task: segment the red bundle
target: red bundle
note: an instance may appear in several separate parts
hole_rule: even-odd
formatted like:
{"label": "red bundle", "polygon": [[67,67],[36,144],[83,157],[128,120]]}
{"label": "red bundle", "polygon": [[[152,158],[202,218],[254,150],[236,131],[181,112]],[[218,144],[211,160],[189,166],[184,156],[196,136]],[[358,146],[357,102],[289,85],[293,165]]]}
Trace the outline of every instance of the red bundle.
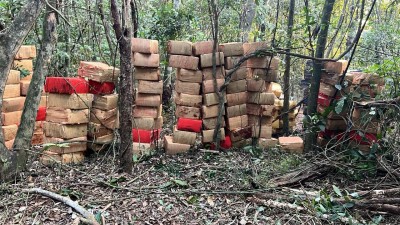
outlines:
{"label": "red bundle", "polygon": [[178,130],[187,131],[193,132],[200,133],[202,128],[202,120],[190,119],[183,118],[179,118],[177,124],[177,128]]}
{"label": "red bundle", "polygon": [[36,121],[45,121],[46,115],[46,107],[40,107],[37,112],[37,114]]}
{"label": "red bundle", "polygon": [[89,93],[100,95],[104,95],[111,94],[113,93],[115,88],[115,84],[112,82],[105,82],[103,83],[91,80],[89,80]]}
{"label": "red bundle", "polygon": [[51,93],[67,94],[82,93],[88,93],[89,91],[89,86],[88,82],[84,79],[83,78],[63,77],[48,77],[46,80],[45,87],[45,91]]}

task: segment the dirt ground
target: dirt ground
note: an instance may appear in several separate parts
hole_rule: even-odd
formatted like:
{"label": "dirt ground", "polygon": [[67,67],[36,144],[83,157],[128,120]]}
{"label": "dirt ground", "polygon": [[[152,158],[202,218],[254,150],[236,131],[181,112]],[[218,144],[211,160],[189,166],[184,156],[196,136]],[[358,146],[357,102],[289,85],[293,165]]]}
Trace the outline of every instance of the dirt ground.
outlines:
{"label": "dirt ground", "polygon": [[[158,154],[135,162],[133,175],[117,173],[115,156],[112,151],[99,155],[93,154],[80,165],[58,165],[47,168],[32,157],[29,170],[20,176],[20,180],[0,186],[0,224],[79,224],[79,214],[64,204],[36,194],[25,194],[22,189],[37,187],[67,196],[81,205],[100,218],[104,224],[335,224],[340,222],[322,219],[314,209],[301,202],[296,204],[307,207],[306,212],[269,207],[251,200],[250,196],[276,196],[274,200],[279,201],[280,190],[267,187],[270,179],[297,168],[308,161],[301,156],[287,154],[275,149],[250,153],[244,149],[216,154],[200,152],[177,156],[169,156]],[[333,184],[350,189],[368,188],[364,181],[351,183],[343,177],[332,174],[324,179],[305,183],[301,188],[305,190],[314,190],[331,189]],[[397,218],[383,216],[382,222],[389,224],[396,224]],[[371,221],[376,214],[362,213],[362,221]],[[352,212],[356,219],[359,212]]]}

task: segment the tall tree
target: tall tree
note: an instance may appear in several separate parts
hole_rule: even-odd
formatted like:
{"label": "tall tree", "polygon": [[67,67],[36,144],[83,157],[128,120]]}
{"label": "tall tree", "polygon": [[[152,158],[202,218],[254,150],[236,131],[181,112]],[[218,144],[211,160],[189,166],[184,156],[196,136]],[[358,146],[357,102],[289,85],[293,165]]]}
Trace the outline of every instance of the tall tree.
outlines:
{"label": "tall tree", "polygon": [[[48,74],[48,68],[53,55],[53,53],[57,39],[57,34],[56,30],[57,24],[56,13],[53,6],[56,6],[56,0],[52,0],[48,2],[46,9],[46,15],[44,19],[43,26],[42,42],[41,45],[40,50],[36,59],[35,68],[29,87],[24,105],[23,113],[21,118],[21,122],[18,128],[16,138],[13,145],[13,149],[22,149],[22,150],[30,148],[32,138],[34,130],[38,107],[40,102],[46,75]],[[21,151],[20,156],[20,160],[26,161],[26,157],[27,155],[25,151]]]}
{"label": "tall tree", "polygon": [[122,0],[122,18],[120,19],[116,0],[111,0],[111,11],[113,22],[113,27],[119,47],[120,55],[120,67],[119,90],[119,111],[121,120],[120,121],[120,146],[119,150],[120,164],[120,168],[125,172],[129,174],[132,173],[133,163],[132,136],[132,106],[133,98],[132,75],[132,64],[131,60],[132,54],[131,44],[132,32],[132,23],[130,18],[131,14],[130,9],[130,0]]}
{"label": "tall tree", "polygon": [[[316,132],[312,128],[311,117],[316,114],[317,110],[317,102],[321,76],[322,70],[323,68],[322,61],[318,60],[314,60],[313,65],[313,76],[311,80],[310,94],[309,94],[307,110],[307,116],[306,118],[308,127],[308,132],[306,133],[305,144],[305,151],[310,151],[314,148],[316,141]],[[321,21],[320,25],[321,29],[318,36],[316,47],[315,58],[323,58],[326,45],[328,32],[332,13],[335,0],[326,0],[323,8]]]}
{"label": "tall tree", "polygon": [[[22,7],[18,15],[8,27],[0,32],[0,109],[2,106],[2,97],[4,93],[5,85],[13,60],[22,43],[32,28],[36,20],[39,16],[44,4],[43,0],[31,0]],[[13,177],[26,167],[24,157],[20,157],[21,154],[26,154],[25,150],[17,151],[8,151],[4,144],[4,138],[2,133],[0,130],[0,181],[4,181]]]}
{"label": "tall tree", "polygon": [[249,33],[251,29],[252,23],[256,13],[256,5],[255,0],[247,0],[244,2],[247,2],[243,5],[243,9],[240,20],[240,26],[242,34],[242,40],[243,42],[247,42],[248,40]]}
{"label": "tall tree", "polygon": [[289,13],[288,21],[287,36],[286,50],[287,54],[285,56],[285,61],[284,82],[284,100],[283,113],[284,111],[283,118],[283,131],[286,135],[289,134],[289,108],[290,86],[290,76],[291,58],[290,54],[291,48],[291,42],[293,31],[294,16],[295,6],[295,0],[290,0]]}

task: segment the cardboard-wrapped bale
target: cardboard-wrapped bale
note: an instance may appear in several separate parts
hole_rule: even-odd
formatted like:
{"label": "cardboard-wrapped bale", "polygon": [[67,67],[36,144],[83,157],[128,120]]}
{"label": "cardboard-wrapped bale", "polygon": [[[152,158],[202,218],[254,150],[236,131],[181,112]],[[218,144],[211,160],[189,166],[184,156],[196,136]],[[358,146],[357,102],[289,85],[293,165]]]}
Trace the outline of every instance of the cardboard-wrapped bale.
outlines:
{"label": "cardboard-wrapped bale", "polygon": [[83,152],[79,152],[63,154],[54,153],[50,151],[45,151],[40,158],[40,162],[44,164],[45,165],[52,165],[57,163],[68,164],[75,164],[80,163],[84,161],[84,154]]}
{"label": "cardboard-wrapped bale", "polygon": [[82,109],[76,110],[72,109],[56,108],[47,108],[46,115],[46,121],[62,124],[77,124],[88,123],[89,121],[89,109]]}
{"label": "cardboard-wrapped bale", "polygon": [[[51,146],[46,150],[53,152],[51,153],[64,154],[79,152],[85,152],[86,150],[87,144],[87,138],[88,137],[84,136],[83,137],[79,137],[70,139],[66,139],[50,137],[45,137],[44,139],[44,143],[52,143],[57,145]],[[64,147],[60,144],[64,144],[62,143],[68,143],[68,145]]]}
{"label": "cardboard-wrapped bale", "polygon": [[225,57],[238,56],[242,56],[244,53],[243,47],[243,43],[241,42],[232,42],[230,43],[226,43],[220,44],[218,49],[219,51],[224,53]]}
{"label": "cardboard-wrapped bale", "polygon": [[202,96],[200,95],[193,95],[182,93],[176,93],[175,98],[175,103],[178,105],[201,108],[200,107],[202,106]]}
{"label": "cardboard-wrapped bale", "polygon": [[75,138],[82,137],[87,135],[87,124],[72,124],[74,125],[68,124],[61,124],[49,122],[45,121],[43,125],[44,131],[46,135],[46,136],[50,137],[66,139],[70,139]]}
{"label": "cardboard-wrapped bale", "polygon": [[20,72],[17,70],[10,70],[10,71],[7,78],[6,85],[13,84],[19,84],[20,82]]}
{"label": "cardboard-wrapped bale", "polygon": [[99,82],[115,82],[118,78],[120,73],[119,69],[100,62],[94,62],[80,61],[80,66],[78,70],[78,76],[85,77],[91,80],[93,80]]}
{"label": "cardboard-wrapped bale", "polygon": [[19,97],[21,93],[20,90],[20,84],[8,84],[10,85],[5,85],[4,93],[3,94],[3,98],[5,99],[10,98],[14,98]]}
{"label": "cardboard-wrapped bale", "polygon": [[86,109],[91,107],[92,106],[93,96],[92,94],[74,94],[70,95],[66,94],[57,94],[49,93],[48,96],[47,107],[63,108],[74,109]]}
{"label": "cardboard-wrapped bale", "polygon": [[131,40],[131,44],[132,52],[134,53],[136,52],[141,53],[154,54],[158,54],[159,52],[158,46],[158,42],[157,40],[153,40],[138,38],[132,38]]}
{"label": "cardboard-wrapped bale", "polygon": [[139,93],[152,94],[157,94],[161,95],[163,90],[163,82],[161,81],[156,81],[158,82],[153,81],[139,80],[138,83],[138,91]]}
{"label": "cardboard-wrapped bale", "polygon": [[[203,80],[214,80],[213,74],[212,70],[214,70],[211,68],[202,68]],[[220,66],[217,66],[216,69],[216,79],[225,79],[225,71],[224,67]]]}
{"label": "cardboard-wrapped bale", "polygon": [[14,124],[19,125],[21,120],[22,111],[16,111],[12,112],[3,112],[2,115],[1,121],[3,126],[14,125]]}
{"label": "cardboard-wrapped bale", "polygon": [[14,58],[15,59],[21,60],[22,59],[30,59],[35,58],[37,53],[36,51],[36,47],[33,45],[22,45],[19,49],[17,53]]}
{"label": "cardboard-wrapped bale", "polygon": [[[209,143],[213,142],[213,136],[215,131],[214,129],[212,130],[203,130],[202,133],[202,142],[205,143]],[[221,128],[220,130],[220,134],[221,140],[224,140],[225,138],[225,132],[224,128]]]}
{"label": "cardboard-wrapped bale", "polygon": [[135,67],[134,78],[137,80],[144,80],[155,81],[159,81],[160,79],[160,68],[153,68],[139,67]]}
{"label": "cardboard-wrapped bale", "polygon": [[1,127],[2,129],[3,136],[5,141],[9,141],[15,139],[18,128],[18,126],[14,124],[13,125],[3,126]]}
{"label": "cardboard-wrapped bale", "polygon": [[157,94],[149,94],[137,93],[136,96],[135,101],[136,99],[136,105],[139,106],[144,106],[157,107],[162,104],[161,99],[161,95]]}
{"label": "cardboard-wrapped bale", "polygon": [[200,109],[200,108],[193,107],[181,106],[177,106],[175,114],[178,118],[198,119],[200,119],[201,114]]}
{"label": "cardboard-wrapped bale", "polygon": [[202,83],[202,71],[198,70],[190,70],[178,68],[176,71],[176,76],[178,80],[186,82],[197,83]]}
{"label": "cardboard-wrapped bale", "polygon": [[148,130],[150,130],[161,129],[163,124],[163,118],[161,115],[160,117],[154,118],[138,117],[134,117],[133,120],[133,127],[137,129]]}
{"label": "cardboard-wrapped bale", "polygon": [[132,60],[133,65],[139,67],[143,67],[158,68],[160,64],[160,58],[159,54],[147,54],[135,52],[133,55]]}
{"label": "cardboard-wrapped bale", "polygon": [[280,148],[285,151],[287,151],[293,153],[303,153],[304,148],[304,144],[302,139],[299,137],[279,137],[278,141],[279,141]]}
{"label": "cardboard-wrapped bale", "polygon": [[[215,93],[214,85],[214,81],[212,80],[204,80],[202,84],[202,90],[203,94],[211,93]],[[218,79],[216,80],[217,84],[217,88],[219,89],[224,83],[225,82],[224,79]]]}
{"label": "cardboard-wrapped bale", "polygon": [[118,95],[116,94],[113,94],[109,95],[94,95],[92,106],[94,108],[100,109],[103,110],[110,110],[116,108],[117,108],[118,102]]}
{"label": "cardboard-wrapped bale", "polygon": [[136,155],[145,155],[150,154],[151,151],[154,150],[154,145],[149,143],[143,143],[133,142],[132,144],[133,154]]}
{"label": "cardboard-wrapped bale", "polygon": [[184,153],[188,152],[191,146],[188,144],[174,143],[173,141],[173,137],[171,136],[164,136],[164,146],[166,153],[166,154],[170,155],[175,154]]}
{"label": "cardboard-wrapped bale", "polygon": [[[211,53],[209,54],[204,54],[200,55],[200,63],[202,68],[212,67],[213,65],[212,56],[213,54]],[[217,52],[215,58],[216,56],[216,62],[215,62],[217,66],[220,66],[224,65],[224,54],[221,52]]]}
{"label": "cardboard-wrapped bale", "polygon": [[192,95],[199,95],[200,93],[200,84],[198,83],[183,82],[179,80],[176,80],[175,85],[175,91],[179,93],[182,93]]}
{"label": "cardboard-wrapped bale", "polygon": [[199,42],[193,43],[193,55],[198,56],[204,54],[209,54],[213,52],[213,41],[203,41]]}
{"label": "cardboard-wrapped bale", "polygon": [[198,68],[199,63],[199,59],[200,58],[191,56],[175,55],[170,55],[169,58],[169,66],[175,68],[181,68],[191,70],[197,70]]}
{"label": "cardboard-wrapped bale", "polygon": [[186,41],[179,41],[169,40],[167,44],[167,50],[168,54],[175,55],[186,55],[191,56],[192,54],[192,47],[193,43]]}
{"label": "cardboard-wrapped bale", "polygon": [[[218,105],[219,103],[219,98],[217,93],[207,93],[209,94],[204,94],[203,97],[203,105],[205,106]],[[226,95],[224,95],[224,104],[226,101]]]}
{"label": "cardboard-wrapped bale", "polygon": [[194,145],[197,137],[197,134],[193,132],[183,131],[175,129],[173,133],[173,142],[176,143],[185,144]]}

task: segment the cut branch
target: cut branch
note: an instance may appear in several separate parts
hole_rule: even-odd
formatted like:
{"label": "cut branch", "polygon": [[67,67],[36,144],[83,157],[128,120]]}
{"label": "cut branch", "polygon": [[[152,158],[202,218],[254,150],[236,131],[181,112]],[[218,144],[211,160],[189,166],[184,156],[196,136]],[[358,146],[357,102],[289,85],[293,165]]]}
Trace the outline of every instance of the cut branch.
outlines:
{"label": "cut branch", "polygon": [[68,198],[52,192],[38,188],[34,188],[30,189],[23,189],[23,192],[26,193],[35,194],[39,194],[50,198],[63,203],[69,206],[84,217],[84,218],[88,220],[86,221],[93,225],[100,225],[96,220],[93,214],[88,211],[84,208],[75,202]]}

